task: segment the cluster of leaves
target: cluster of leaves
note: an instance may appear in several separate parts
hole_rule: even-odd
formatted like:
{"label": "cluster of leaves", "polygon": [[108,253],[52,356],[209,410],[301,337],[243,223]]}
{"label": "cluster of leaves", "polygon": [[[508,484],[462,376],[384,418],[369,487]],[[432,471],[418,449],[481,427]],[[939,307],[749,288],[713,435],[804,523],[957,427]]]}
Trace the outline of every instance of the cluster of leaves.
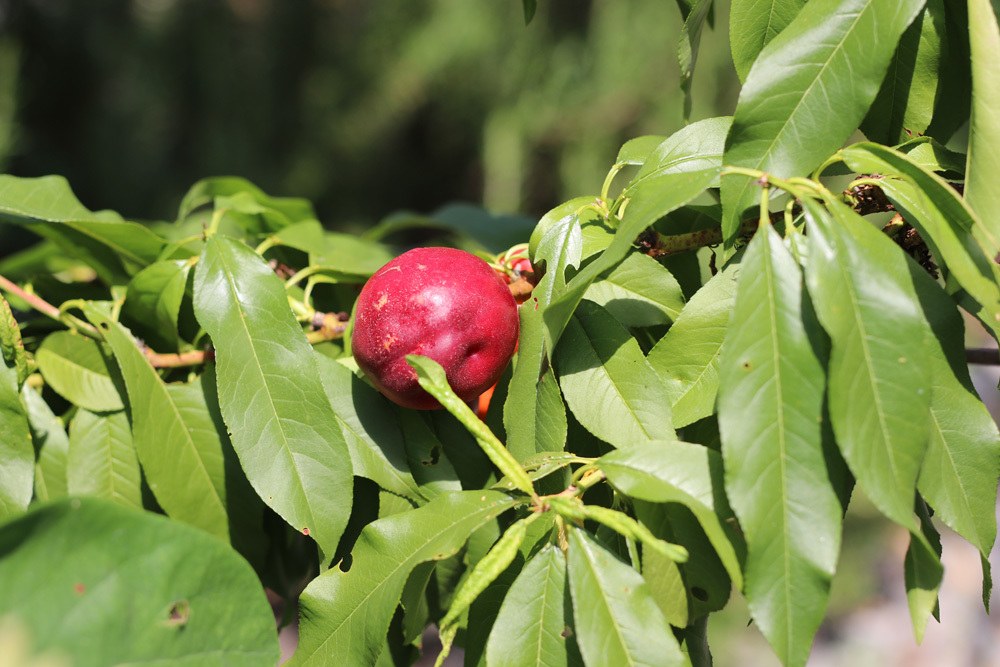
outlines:
{"label": "cluster of leaves", "polygon": [[[38,648],[71,650],[87,665],[202,654],[273,664],[278,652],[263,589],[300,602],[298,664],[411,664],[426,626],[437,623],[446,650],[461,643],[467,665],[708,664],[707,618],[737,590],[746,595],[754,622],[786,665],[803,665],[826,607],[848,501],[855,489],[911,535],[904,578],[918,639],[935,608],[943,571],[934,516],[981,551],[988,601],[1000,434],[968,379],[960,306],[1000,333],[1000,200],[987,187],[1000,134],[988,102],[1000,92],[985,66],[1000,56],[1000,31],[988,0],[970,0],[970,21],[956,2],[817,0],[773,3],[788,21],[761,23],[745,3],[733,2],[734,25],[758,38],[732,42],[746,84],[734,117],[703,119],[668,137],[642,137],[624,144],[600,192],[559,205],[535,225],[467,209],[392,218],[358,238],[324,230],[304,201],[273,198],[237,178],[207,180],[192,187],[175,222],[147,228],[80,206],[62,180],[0,177],[0,221],[26,226],[45,239],[38,247],[0,262],[12,312],[2,300],[0,394],[0,611],[26,623]],[[393,406],[358,376],[349,352],[350,312],[360,284],[403,245],[432,238],[492,255],[529,236],[536,283],[521,310],[520,350],[481,420],[455,396],[435,361],[409,357],[422,384],[446,409],[422,414]],[[942,33],[923,30],[972,26],[972,120],[967,157],[942,147],[933,123],[954,112],[954,99],[916,84],[908,38],[947,64]],[[943,274],[936,281],[864,213],[892,210],[917,230]],[[686,52],[691,64],[710,1],[687,2]],[[904,109],[882,115],[877,105],[901,103],[882,85],[909,89]],[[880,141],[841,146],[859,126]],[[891,148],[908,131],[929,133]]]}

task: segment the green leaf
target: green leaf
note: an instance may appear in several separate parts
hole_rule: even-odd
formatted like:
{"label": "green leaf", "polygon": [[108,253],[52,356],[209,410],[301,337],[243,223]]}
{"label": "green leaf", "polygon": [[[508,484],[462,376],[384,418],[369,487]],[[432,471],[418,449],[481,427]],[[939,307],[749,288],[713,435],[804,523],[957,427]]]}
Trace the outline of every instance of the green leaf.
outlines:
{"label": "green leaf", "polygon": [[229,535],[226,505],[226,480],[222,446],[199,386],[164,383],[147,361],[127,329],[88,307],[84,310],[88,318],[104,335],[116,358],[127,388],[134,445],[147,482],[158,503],[170,517],[196,526],[227,542]]}
{"label": "green leaf", "polygon": [[16,370],[18,388],[22,386],[29,373],[27,360],[19,326],[6,300],[0,294],[0,362]]}
{"label": "green leaf", "polygon": [[[943,577],[943,567],[940,561],[941,551],[940,537],[922,500],[918,496],[917,507],[923,540],[912,539],[904,560],[904,578],[907,594],[908,605],[916,641],[921,643],[930,616],[939,617],[938,602],[938,593]],[[925,548],[928,541],[933,549]]]}
{"label": "green leaf", "polygon": [[948,183],[933,173],[923,170],[905,155],[877,144],[863,143],[843,149],[842,155],[850,168],[883,174],[888,177],[879,180],[879,185],[897,208],[918,229],[937,257],[945,263],[952,275],[981,308],[971,307],[989,327],[1000,331],[1000,275],[993,259],[1000,251],[1000,239],[966,204]]}
{"label": "green leaf", "polygon": [[571,529],[569,534],[568,575],[572,597],[574,624],[581,654],[587,664],[668,666],[686,663],[669,625],[653,598],[649,587],[638,572],[620,561],[581,529]]}
{"label": "green leaf", "polygon": [[149,342],[160,350],[177,350],[180,342],[178,331],[178,317],[185,292],[192,262],[185,260],[157,261],[138,273],[129,283],[123,308],[123,315],[128,318]]}
{"label": "green leaf", "polygon": [[230,208],[244,229],[253,233],[262,233],[278,231],[296,222],[317,218],[312,206],[307,200],[299,198],[269,196],[251,182],[239,177],[212,177],[197,182],[187,192],[181,203],[177,221],[182,221],[198,209],[210,205],[216,208]]}
{"label": "green leaf", "polygon": [[489,637],[486,650],[486,663],[492,667],[519,667],[523,665],[536,665],[540,667],[565,667],[572,664],[568,647],[574,643],[573,634],[566,631],[572,621],[568,613],[570,605],[569,594],[566,582],[566,557],[556,545],[547,545],[526,564],[505,596]]}
{"label": "green leaf", "polygon": [[824,458],[822,431],[825,379],[822,335],[803,291],[801,270],[777,233],[768,223],[758,230],[743,257],[733,316],[723,346],[720,363],[719,418],[727,493],[744,533],[747,546],[744,592],[755,622],[785,665],[804,665],[825,610],[839,552],[842,508],[831,485]]}
{"label": "green leaf", "polygon": [[718,363],[720,351],[732,312],[740,266],[738,259],[734,257],[722,271],[712,278],[691,298],[667,333],[650,351],[647,357],[648,362],[663,379],[673,412],[674,425],[679,428],[713,414],[718,386]]}
{"label": "green leaf", "polygon": [[122,399],[113,381],[109,362],[99,344],[93,340],[72,332],[58,331],[45,338],[35,355],[36,362],[47,384],[67,400],[86,409],[97,412],[117,411],[123,408]]}
{"label": "green leaf", "polygon": [[713,0],[696,0],[684,21],[677,47],[678,60],[681,76],[681,88],[685,95],[684,110],[684,118],[689,119],[691,108],[691,85],[694,69],[696,64],[702,29],[712,7]]}
{"label": "green leaf", "polygon": [[902,35],[878,94],[860,128],[870,140],[889,145],[896,144],[911,136],[923,134],[931,123],[940,80],[942,76],[942,58],[947,49],[944,0],[928,0],[927,5]]}
{"label": "green leaf", "polygon": [[34,469],[34,451],[25,407],[20,397],[17,369],[13,365],[9,366],[0,355],[0,521],[20,513],[27,508],[32,496]]}
{"label": "green leaf", "polygon": [[998,24],[996,3],[989,0],[968,0],[968,20],[972,70],[972,109],[969,130],[969,144],[965,198],[994,238],[1000,238],[1000,196],[995,185],[1000,169],[1000,118],[996,113],[1000,105],[1000,83],[995,74],[994,64],[1000,60],[1000,28]]}
{"label": "green leaf", "polygon": [[620,149],[615,161],[617,165],[640,166],[645,163],[650,155],[667,137],[660,135],[646,135],[631,139],[625,142]]}
{"label": "green leaf", "polygon": [[898,151],[907,155],[912,162],[922,169],[959,178],[964,178],[965,168],[967,158],[966,154],[951,150],[936,141],[932,136],[915,137],[895,147]]}
{"label": "green leaf", "polygon": [[668,397],[663,382],[647,362],[636,340],[603,308],[588,301],[582,301],[556,351],[554,362],[566,402],[580,423],[596,436],[616,447],[626,448],[646,442],[674,440],[676,436],[672,427]]}
{"label": "green leaf", "polygon": [[[813,169],[843,144],[858,126],[875,97],[900,36],[924,5],[925,0],[814,0],[806,4],[787,27],[764,48],[751,70],[742,90],[727,143],[724,160],[727,165],[755,169],[783,177],[801,175]],[[731,248],[739,229],[743,210],[759,198],[755,179],[744,176],[728,176],[722,182],[723,232],[727,248]]]}
{"label": "green leaf", "polygon": [[733,0],[730,11],[730,43],[735,69],[741,81],[745,81],[752,65],[765,46],[787,27],[806,3],[806,0]]}
{"label": "green leaf", "polygon": [[67,495],[67,460],[69,448],[69,440],[62,422],[54,413],[38,392],[26,384],[20,392],[25,407],[36,455],[34,479],[35,495],[38,500],[44,501],[57,499]]}
{"label": "green leaf", "polygon": [[833,342],[828,373],[829,413],[837,442],[859,485],[883,514],[915,533],[919,530],[912,511],[916,482],[927,445],[931,391],[928,355],[925,342],[931,334],[909,277],[907,258],[893,242],[840,202],[829,201],[830,212],[811,199],[803,200],[810,240],[806,280],[818,317]]}
{"label": "green leaf", "polygon": [[687,599],[687,590],[678,563],[655,549],[643,550],[642,561],[642,574],[644,579],[649,586],[651,594],[670,625],[683,628],[689,624],[689,613]]}
{"label": "green leaf", "polygon": [[917,292],[924,315],[930,324],[933,334],[929,340],[928,364],[932,382],[930,437],[917,485],[920,493],[934,509],[938,518],[977,548],[981,554],[988,557],[996,539],[995,499],[1000,471],[1000,431],[973,386],[964,354],[965,327],[961,316],[948,296],[925,271],[911,262],[909,266],[913,284]]}
{"label": "green leaf", "polygon": [[732,117],[725,116],[705,119],[689,124],[663,141],[649,154],[642,167],[628,186],[624,196],[632,196],[650,187],[655,188],[658,180],[670,174],[693,172],[721,167],[726,138],[732,123]]}
{"label": "green leaf", "polygon": [[237,241],[216,235],[207,241],[195,273],[195,314],[211,337],[216,350],[220,410],[230,431],[233,445],[249,481],[260,497],[294,528],[314,537],[324,555],[333,555],[350,513],[352,498],[352,475],[349,452],[326,396],[316,366],[314,353],[290,310],[282,283],[260,257]]}
{"label": "green leaf", "polygon": [[529,523],[541,515],[536,513],[517,521],[505,530],[487,554],[476,563],[457,589],[447,612],[438,624],[443,634],[451,626],[455,625],[479,595],[503,573],[512,563],[524,541]]}
{"label": "green leaf", "polygon": [[532,233],[529,245],[529,252],[533,266],[537,269],[544,269],[544,274],[531,294],[538,302],[540,307],[546,306],[554,296],[562,292],[566,284],[566,270],[571,267],[579,267],[583,245],[581,225],[600,217],[592,206],[594,198],[580,197],[571,200],[550,211],[543,216]]}
{"label": "green leaf", "polygon": [[[0,222],[24,225],[44,236],[50,236],[70,254],[88,259],[87,255],[96,252],[106,258],[106,253],[112,254],[110,265],[136,270],[155,261],[163,247],[164,241],[143,226],[126,221],[111,211],[91,212],[76,199],[65,179],[59,176],[49,176],[38,178],[22,178],[0,174]],[[98,262],[97,268],[105,280],[116,278],[104,264]],[[78,246],[73,241],[79,239],[85,247]]]}
{"label": "green leaf", "polygon": [[253,569],[228,547],[202,532],[152,514],[125,509],[105,501],[85,498],[65,500],[41,507],[0,528],[0,616],[12,616],[28,626],[35,650],[72,656],[73,664],[82,667],[130,664],[210,664],[275,665],[279,654],[273,614]]}
{"label": "green leaf", "polygon": [[371,479],[381,488],[419,503],[425,501],[434,490],[422,490],[411,472],[413,466],[408,456],[406,442],[407,435],[401,427],[396,413],[384,397],[336,360],[317,354],[315,359],[327,398],[331,405],[350,452],[354,474]]}
{"label": "green leaf", "polygon": [[140,469],[127,417],[123,411],[98,414],[80,408],[70,424],[67,464],[67,487],[69,495],[88,495],[106,499],[129,507],[142,508]]}
{"label": "green leaf", "polygon": [[520,323],[519,347],[503,411],[508,450],[521,462],[538,452],[562,450],[565,445],[568,431],[566,411],[554,373],[548,367],[544,346],[541,312],[532,307],[530,300],[527,305],[519,309]]}
{"label": "green leaf", "polygon": [[634,253],[600,279],[589,286],[583,297],[602,306],[625,327],[641,327],[668,324],[676,319],[684,306],[683,290],[671,273],[655,260],[646,255]]}
{"label": "green leaf", "polygon": [[448,384],[444,369],[432,359],[418,355],[407,355],[407,362],[416,372],[420,386],[438,400],[445,409],[457,419],[476,440],[482,450],[501,473],[511,481],[517,489],[531,496],[535,494],[531,480],[518,462],[483,422],[479,420],[471,408],[454,393]]}
{"label": "green leaf", "polygon": [[537,9],[537,0],[522,0],[523,11],[524,13],[525,25],[528,25],[533,19]]}
{"label": "green leaf", "polygon": [[515,501],[503,493],[492,491],[467,491],[441,494],[423,507],[379,520],[365,527],[352,551],[350,568],[334,567],[310,582],[300,600],[300,637],[298,649],[290,665],[372,664],[381,648],[390,622],[410,573],[420,563],[446,559],[457,553],[471,533],[514,505]]}
{"label": "green leaf", "polygon": [[630,185],[626,191],[631,199],[611,244],[595,259],[572,278],[563,290],[546,305],[543,314],[547,341],[550,349],[554,348],[587,289],[598,277],[619,264],[627,255],[638,235],[657,220],[677,208],[686,204],[703,192],[718,175],[718,169],[713,167],[694,171],[668,172],[651,176],[640,184]]}
{"label": "green leaf", "polygon": [[728,525],[733,516],[723,489],[723,463],[718,453],[701,446],[677,441],[638,446],[609,453],[598,459],[597,465],[607,476],[610,483],[622,493],[633,498],[656,503],[678,503],[685,506],[694,514],[734,583],[741,588],[743,579],[739,556],[733,545],[739,542],[738,536]]}
{"label": "green leaf", "polygon": [[[362,283],[384,265],[393,259],[394,255],[389,247],[364,238],[348,234],[328,231],[324,233],[318,246],[299,248],[310,253],[310,267],[319,272],[318,276],[332,276],[334,282]],[[278,238],[284,238],[281,233]]]}

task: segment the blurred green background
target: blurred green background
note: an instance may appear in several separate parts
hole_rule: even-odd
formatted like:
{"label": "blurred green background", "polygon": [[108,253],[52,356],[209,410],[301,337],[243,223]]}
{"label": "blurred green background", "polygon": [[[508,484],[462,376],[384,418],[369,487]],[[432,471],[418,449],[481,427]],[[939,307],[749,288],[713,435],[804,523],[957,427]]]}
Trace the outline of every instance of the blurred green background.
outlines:
{"label": "blurred green background", "polygon": [[[621,143],[634,135],[670,133],[684,124],[676,52],[682,18],[671,0],[541,0],[534,21],[526,28],[519,0],[91,0],[87,2],[0,0],[0,171],[22,176],[62,174],[88,208],[111,208],[132,219],[172,219],[183,192],[200,177],[229,174],[245,176],[270,193],[310,198],[327,227],[366,226],[399,209],[427,212],[451,201],[471,201],[499,213],[519,212],[536,217],[568,197],[596,192]],[[693,92],[692,119],[733,112],[739,83],[729,58],[725,15],[706,33]]]}

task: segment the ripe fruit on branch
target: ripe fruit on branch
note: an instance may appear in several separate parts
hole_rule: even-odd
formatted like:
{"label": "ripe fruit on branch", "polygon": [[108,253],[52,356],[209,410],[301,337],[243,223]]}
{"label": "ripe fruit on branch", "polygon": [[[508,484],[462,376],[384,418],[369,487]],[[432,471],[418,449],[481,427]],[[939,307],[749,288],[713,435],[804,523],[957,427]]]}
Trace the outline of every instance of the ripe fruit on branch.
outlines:
{"label": "ripe fruit on branch", "polygon": [[516,303],[508,288],[485,261],[463,251],[447,248],[418,248],[404,253],[381,268],[367,282],[358,298],[352,344],[355,361],[382,393],[399,405],[417,409],[435,409],[441,406],[419,386],[415,371],[405,362],[408,354],[424,355],[438,362],[444,368],[450,385],[461,399],[471,401],[497,381],[513,354],[518,336],[519,323]]}

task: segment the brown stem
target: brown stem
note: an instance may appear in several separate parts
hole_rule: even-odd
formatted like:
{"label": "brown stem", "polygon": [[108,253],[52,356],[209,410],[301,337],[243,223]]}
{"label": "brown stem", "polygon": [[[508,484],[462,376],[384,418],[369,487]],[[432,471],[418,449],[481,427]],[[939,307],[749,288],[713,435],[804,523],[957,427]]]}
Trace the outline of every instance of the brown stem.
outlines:
{"label": "brown stem", "polygon": [[146,347],[143,347],[143,353],[147,359],[154,368],[176,368],[194,366],[200,365],[206,362],[214,359],[214,350],[211,348],[181,353],[158,353]]}
{"label": "brown stem", "polygon": [[965,356],[967,364],[982,365],[990,365],[995,366],[1000,365],[1000,351],[994,348],[972,348],[965,350]]}
{"label": "brown stem", "polygon": [[0,288],[18,297],[28,303],[32,308],[45,315],[56,320],[61,320],[61,313],[59,309],[38,296],[27,292],[22,288],[3,276],[0,276]]}

